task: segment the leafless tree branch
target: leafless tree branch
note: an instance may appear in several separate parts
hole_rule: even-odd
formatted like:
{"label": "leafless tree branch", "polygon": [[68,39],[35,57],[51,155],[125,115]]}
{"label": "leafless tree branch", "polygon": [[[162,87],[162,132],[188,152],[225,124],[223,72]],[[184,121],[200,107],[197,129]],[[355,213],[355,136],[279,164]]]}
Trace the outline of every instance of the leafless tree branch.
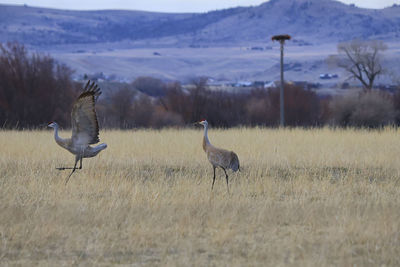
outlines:
{"label": "leafless tree branch", "polygon": [[382,54],[388,47],[381,41],[366,41],[354,40],[347,43],[340,43],[338,46],[338,55],[334,56],[333,59],[336,65],[346,70],[350,74],[350,78],[358,80],[362,83],[363,87],[368,90],[372,89],[375,79],[380,75],[384,73],[384,69],[381,64],[382,58]]}

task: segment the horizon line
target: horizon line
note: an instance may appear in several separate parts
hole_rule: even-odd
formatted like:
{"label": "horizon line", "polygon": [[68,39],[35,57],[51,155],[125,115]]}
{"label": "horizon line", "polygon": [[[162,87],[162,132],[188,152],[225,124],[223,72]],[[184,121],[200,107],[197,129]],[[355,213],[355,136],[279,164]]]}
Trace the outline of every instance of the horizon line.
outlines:
{"label": "horizon line", "polygon": [[[57,10],[74,11],[92,12],[99,11],[134,11],[139,12],[158,13],[181,14],[199,14],[230,9],[241,8],[256,7],[268,2],[267,0],[266,2],[256,5],[250,5],[246,6],[242,5],[235,6],[223,8],[212,9],[205,11],[158,11],[154,10],[136,9],[127,8],[123,9],[119,8],[98,8],[100,9],[90,8],[86,9],[86,8],[81,9],[73,8],[62,8],[45,6],[25,4],[21,4],[15,3],[16,4],[4,3],[0,3],[0,5],[6,6],[23,7],[43,9]],[[357,8],[362,9],[377,10],[381,10],[400,5],[395,3],[391,5],[385,7],[379,8],[361,7],[355,4],[348,4],[343,2],[339,0],[333,0],[331,1],[339,2],[344,5],[349,6],[353,5]]]}

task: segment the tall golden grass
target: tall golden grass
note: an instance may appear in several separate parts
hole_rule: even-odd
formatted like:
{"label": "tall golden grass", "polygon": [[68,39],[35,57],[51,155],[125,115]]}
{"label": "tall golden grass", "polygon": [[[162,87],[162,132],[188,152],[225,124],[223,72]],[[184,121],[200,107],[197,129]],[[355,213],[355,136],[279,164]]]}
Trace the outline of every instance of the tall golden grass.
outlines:
{"label": "tall golden grass", "polygon": [[214,145],[236,151],[241,162],[242,172],[230,174],[230,194],[227,193],[223,172],[218,169],[215,190],[211,192],[212,170],[201,147],[202,130],[176,130],[102,131],[100,137],[109,147],[95,158],[83,160],[83,169],[76,172],[65,187],[64,181],[69,172],[55,170],[60,166],[73,166],[73,156],[54,142],[51,132],[31,131],[0,131],[0,265],[102,265],[125,264],[137,266],[328,266],[356,266],[400,266],[400,145],[399,130],[390,128],[380,131],[315,129],[244,129],[209,130],[209,138]]}

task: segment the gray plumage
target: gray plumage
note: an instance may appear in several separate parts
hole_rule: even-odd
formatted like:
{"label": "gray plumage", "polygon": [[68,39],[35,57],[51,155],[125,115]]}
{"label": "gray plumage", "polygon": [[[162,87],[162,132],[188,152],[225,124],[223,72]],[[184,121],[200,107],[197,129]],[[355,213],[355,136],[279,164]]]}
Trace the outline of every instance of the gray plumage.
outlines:
{"label": "gray plumage", "polygon": [[88,82],[82,92],[74,103],[71,114],[72,134],[72,138],[65,139],[58,136],[59,125],[55,122],[48,123],[48,127],[54,128],[54,136],[56,143],[70,152],[75,155],[75,163],[73,168],[65,167],[56,168],[59,170],[72,169],[72,171],[66,180],[65,185],[76,168],[77,162],[80,161],[80,170],[82,167],[82,159],[96,156],[101,151],[108,147],[105,143],[92,147],[89,145],[99,143],[99,128],[95,108],[95,104],[97,99],[101,93],[100,89],[94,82],[92,83]]}
{"label": "gray plumage", "polygon": [[197,123],[204,126],[203,149],[205,152],[210,163],[212,164],[214,173],[213,177],[212,190],[215,182],[215,176],[216,168],[219,167],[224,170],[227,185],[228,193],[229,191],[228,175],[226,172],[227,169],[230,169],[235,172],[239,170],[240,172],[240,165],[238,157],[233,151],[230,151],[213,146],[210,142],[208,138],[208,123],[205,119]]}

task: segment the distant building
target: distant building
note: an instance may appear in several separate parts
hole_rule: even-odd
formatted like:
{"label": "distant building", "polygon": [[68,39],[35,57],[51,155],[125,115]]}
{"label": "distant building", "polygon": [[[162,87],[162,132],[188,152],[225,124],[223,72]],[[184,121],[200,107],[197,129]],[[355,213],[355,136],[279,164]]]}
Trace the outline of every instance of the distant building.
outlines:
{"label": "distant building", "polygon": [[235,87],[249,87],[253,85],[253,83],[249,81],[239,81],[235,83],[232,85]]}
{"label": "distant building", "polygon": [[319,77],[321,79],[334,79],[340,77],[336,74],[322,73],[324,74],[320,74]]}
{"label": "distant building", "polygon": [[260,88],[265,88],[265,82],[263,81],[254,81],[253,83],[253,87]]}
{"label": "distant building", "polygon": [[266,81],[264,85],[264,88],[276,88],[277,86],[275,82],[273,81]]}

